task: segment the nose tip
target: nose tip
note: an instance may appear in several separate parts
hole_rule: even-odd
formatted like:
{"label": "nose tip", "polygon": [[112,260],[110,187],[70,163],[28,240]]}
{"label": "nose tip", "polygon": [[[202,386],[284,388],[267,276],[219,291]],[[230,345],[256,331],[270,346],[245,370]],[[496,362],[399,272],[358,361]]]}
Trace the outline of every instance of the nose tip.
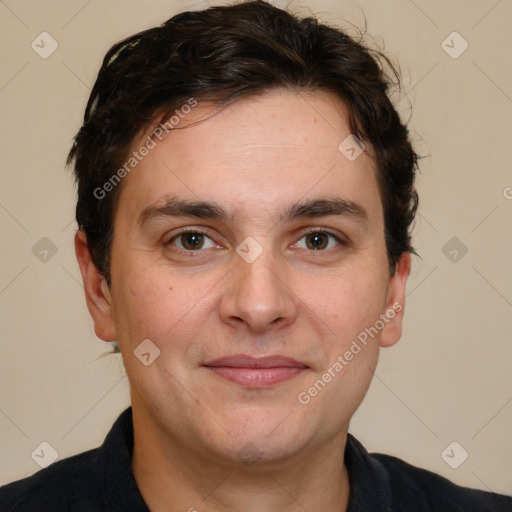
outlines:
{"label": "nose tip", "polygon": [[268,263],[261,258],[250,264],[242,261],[232,277],[229,292],[221,301],[220,310],[221,317],[224,322],[235,327],[245,324],[256,332],[263,332],[268,329],[281,327],[294,321],[296,317],[296,305],[292,292],[284,283],[280,275],[284,275],[284,271],[271,268]]}

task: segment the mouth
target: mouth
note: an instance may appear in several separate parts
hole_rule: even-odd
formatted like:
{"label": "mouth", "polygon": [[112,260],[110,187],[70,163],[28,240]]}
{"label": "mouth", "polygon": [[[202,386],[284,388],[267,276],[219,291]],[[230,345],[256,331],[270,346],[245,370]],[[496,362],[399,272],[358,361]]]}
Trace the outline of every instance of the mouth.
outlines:
{"label": "mouth", "polygon": [[203,366],[219,377],[247,388],[266,388],[271,387],[289,380],[302,373],[308,369],[308,366],[294,359],[283,356],[274,356],[259,358],[255,358],[244,355],[234,355],[207,362]]}

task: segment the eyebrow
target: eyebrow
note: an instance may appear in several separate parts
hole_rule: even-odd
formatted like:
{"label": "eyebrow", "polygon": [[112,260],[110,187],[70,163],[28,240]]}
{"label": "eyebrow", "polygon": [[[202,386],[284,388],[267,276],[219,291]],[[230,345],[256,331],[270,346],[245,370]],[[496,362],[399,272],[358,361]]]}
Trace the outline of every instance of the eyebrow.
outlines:
{"label": "eyebrow", "polygon": [[[183,200],[173,196],[166,196],[162,205],[162,199],[150,205],[142,211],[137,222],[142,226],[151,219],[157,217],[190,217],[223,221],[231,221],[235,220],[235,214],[227,212],[224,208],[215,202],[203,201],[193,201]],[[281,210],[279,221],[291,221],[297,219],[330,216],[343,216],[361,222],[368,222],[368,213],[362,205],[352,200],[345,198],[335,197],[337,198],[316,199],[305,201],[301,201]]]}

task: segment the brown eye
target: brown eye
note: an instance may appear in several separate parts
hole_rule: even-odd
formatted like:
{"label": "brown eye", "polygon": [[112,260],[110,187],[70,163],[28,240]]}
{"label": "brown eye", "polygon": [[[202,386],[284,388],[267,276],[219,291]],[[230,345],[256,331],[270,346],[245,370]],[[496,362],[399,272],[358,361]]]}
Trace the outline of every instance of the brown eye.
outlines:
{"label": "brown eye", "polygon": [[295,245],[296,248],[308,250],[319,251],[329,250],[341,246],[347,246],[347,242],[338,236],[330,232],[320,229],[316,230],[312,230],[308,233],[305,233]]}
{"label": "brown eye", "polygon": [[167,242],[167,245],[171,245],[176,247],[181,250],[190,252],[194,251],[198,251],[202,249],[207,249],[215,247],[215,242],[207,235],[198,231],[186,231],[178,234]]}
{"label": "brown eye", "polygon": [[317,232],[306,235],[306,245],[308,249],[317,250],[325,249],[329,243],[329,236],[327,233]]}
{"label": "brown eye", "polygon": [[182,245],[184,249],[189,250],[194,250],[201,249],[204,244],[204,235],[199,233],[195,233],[191,232],[192,233],[184,233],[179,237]]}

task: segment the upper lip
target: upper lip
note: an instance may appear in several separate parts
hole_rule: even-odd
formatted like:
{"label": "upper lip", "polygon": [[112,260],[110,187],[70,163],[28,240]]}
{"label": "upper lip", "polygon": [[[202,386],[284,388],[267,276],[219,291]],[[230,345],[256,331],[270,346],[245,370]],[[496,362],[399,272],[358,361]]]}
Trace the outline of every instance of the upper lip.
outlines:
{"label": "upper lip", "polygon": [[278,355],[274,356],[261,357],[257,358],[245,355],[233,355],[211,360],[202,366],[215,367],[253,368],[265,368],[288,367],[293,367],[306,368],[308,366],[292,358]]}

